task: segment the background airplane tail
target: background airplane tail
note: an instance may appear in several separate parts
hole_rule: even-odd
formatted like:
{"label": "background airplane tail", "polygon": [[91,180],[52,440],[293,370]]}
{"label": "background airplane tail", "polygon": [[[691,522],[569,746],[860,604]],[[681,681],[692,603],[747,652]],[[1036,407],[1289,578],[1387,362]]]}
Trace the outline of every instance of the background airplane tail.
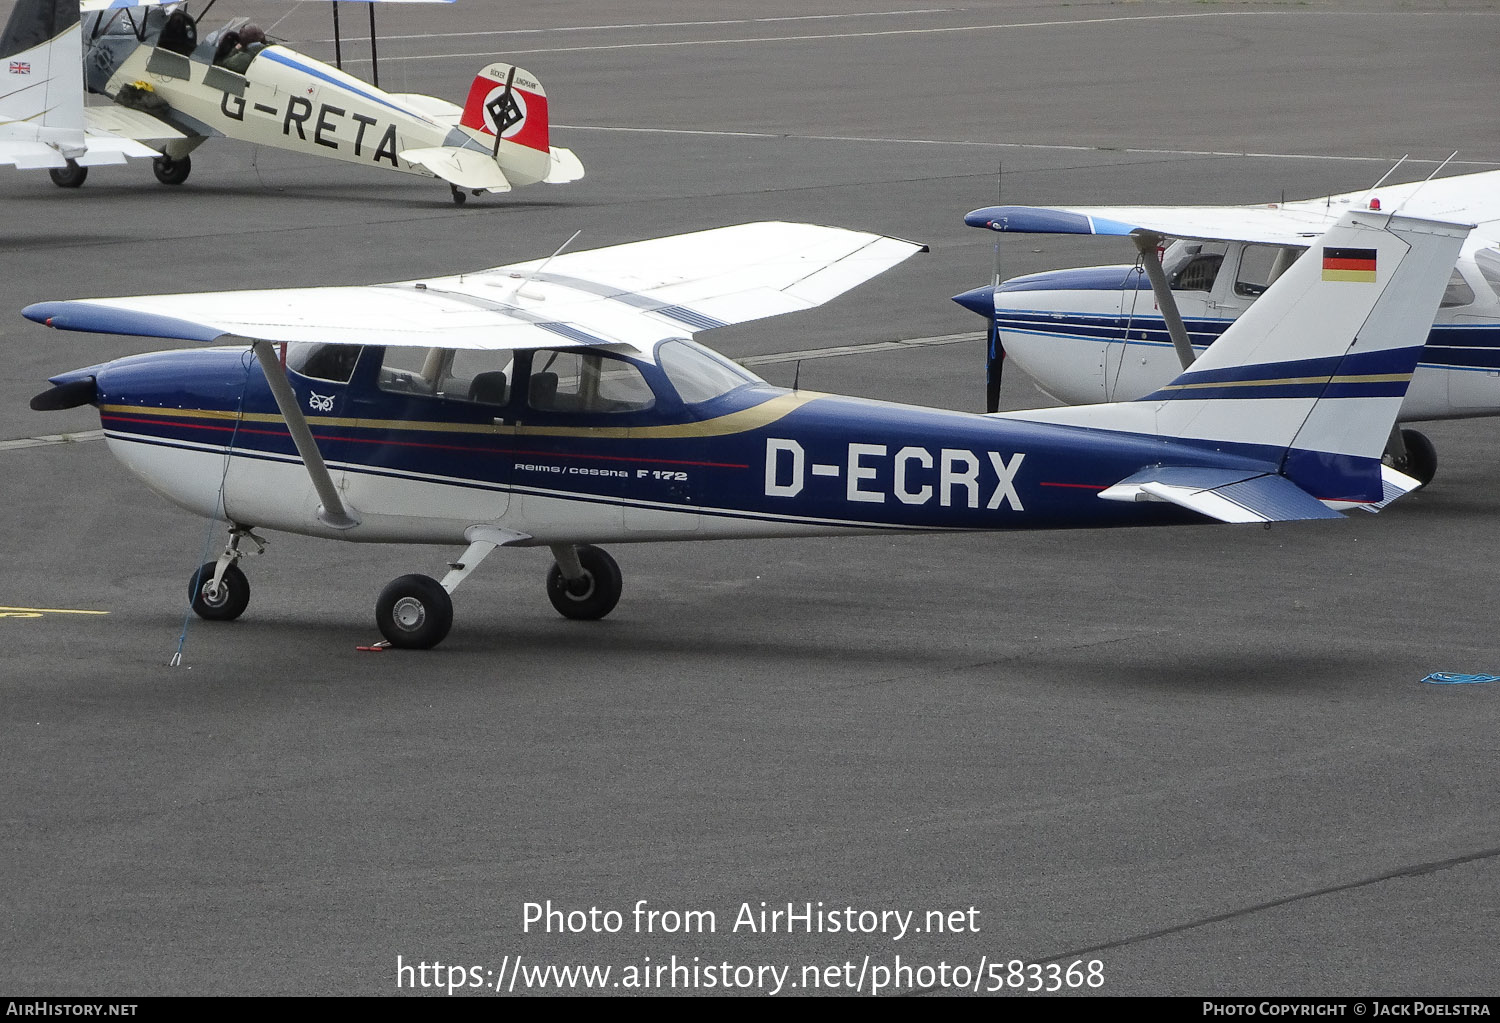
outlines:
{"label": "background airplane tail", "polygon": [[63,167],[69,157],[81,156],[85,149],[82,72],[82,47],[78,0],[18,0],[0,36],[0,143],[7,151],[0,154],[0,162],[11,162],[22,168]]}
{"label": "background airplane tail", "polygon": [[570,150],[551,147],[547,97],[541,85],[529,72],[513,65],[495,62],[481,70],[473,80],[459,124],[469,135],[492,149],[495,161],[512,184],[522,185],[539,182],[560,183],[583,177],[582,165]]}
{"label": "background airplane tail", "polygon": [[[1301,491],[1329,505],[1377,505],[1419,484],[1381,465],[1381,457],[1469,226],[1354,210],[1347,213],[1260,297],[1209,349],[1170,383],[1138,401],[1013,414],[1021,418],[1151,435],[1195,447],[1235,453],[1274,467]],[[1162,464],[1183,465],[1180,445]],[[1130,499],[1142,481],[1134,479],[1118,499]]]}

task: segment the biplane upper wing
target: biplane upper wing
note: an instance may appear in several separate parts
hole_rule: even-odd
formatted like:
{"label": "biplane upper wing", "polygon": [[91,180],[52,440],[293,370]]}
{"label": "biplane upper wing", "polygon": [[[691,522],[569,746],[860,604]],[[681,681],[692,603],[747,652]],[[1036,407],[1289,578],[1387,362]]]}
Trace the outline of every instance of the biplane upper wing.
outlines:
{"label": "biplane upper wing", "polygon": [[966,225],[1005,232],[1126,236],[1139,232],[1175,238],[1305,247],[1328,230],[1347,210],[1368,208],[1373,200],[1379,200],[1379,208],[1412,216],[1478,224],[1473,236],[1479,244],[1500,240],[1500,171],[1485,172],[1381,187],[1322,198],[1254,206],[1071,206],[1063,207],[995,206],[974,210],[965,216]]}
{"label": "biplane upper wing", "polygon": [[645,351],[662,339],[820,305],[897,264],[926,246],[872,234],[804,224],[761,222],[582,251],[460,275],[376,285],[148,296],[35,303],[23,311],[28,318],[62,329],[212,342],[250,340],[498,350],[613,345]]}

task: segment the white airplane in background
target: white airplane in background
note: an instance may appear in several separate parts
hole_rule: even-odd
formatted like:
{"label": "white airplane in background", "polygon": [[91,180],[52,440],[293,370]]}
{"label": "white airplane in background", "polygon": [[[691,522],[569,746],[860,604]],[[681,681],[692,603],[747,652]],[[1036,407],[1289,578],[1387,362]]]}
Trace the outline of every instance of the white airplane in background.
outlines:
{"label": "white airplane in background", "polygon": [[[579,180],[585,171],[572,151],[550,145],[547,97],[539,82],[526,70],[504,63],[489,64],[474,77],[464,106],[431,96],[391,93],[283,45],[258,43],[236,50],[235,39],[246,27],[242,17],[199,39],[196,23],[181,3],[164,10],[164,0],[82,0],[82,69],[65,75],[66,61],[48,64],[50,87],[62,89],[72,118],[83,117],[93,133],[137,141],[153,149],[156,179],[169,186],[184,183],[191,170],[191,152],[217,135],[318,157],[441,179],[448,183],[454,201],[540,182],[556,184]],[[79,0],[19,0],[11,21],[55,25],[54,34],[74,40],[78,32]],[[62,187],[78,187],[85,181],[89,160],[67,158],[62,165],[49,164],[52,181]],[[114,104],[84,107],[75,77],[81,76],[88,91],[109,97]],[[43,81],[34,63],[22,62],[27,78]],[[17,62],[10,61],[6,80],[15,79]],[[377,0],[381,2],[452,2],[448,0]]]}
{"label": "white airplane in background", "polygon": [[[1019,277],[959,295],[954,300],[988,319],[990,327],[988,409],[996,410],[1003,361],[1014,361],[1050,396],[1070,404],[1137,399],[1160,388],[1210,346],[1341,214],[1352,209],[1381,210],[1478,224],[1457,256],[1418,369],[1400,411],[1400,423],[1500,415],[1500,171],[1489,171],[1300,201],[1243,207],[999,206],[975,210],[964,218],[968,225],[1001,232],[1130,236],[1138,249],[1137,263],[1051,271]],[[1426,484],[1436,473],[1436,453],[1430,441],[1416,430],[1394,429],[1386,455],[1389,463]],[[1365,273],[1357,260],[1325,263],[1324,275]]]}
{"label": "white airplane in background", "polygon": [[83,53],[77,0],[37,3],[23,0],[14,7],[0,37],[0,164],[11,164],[20,169],[46,169],[67,172],[70,167],[80,174],[89,166],[124,163],[127,157],[154,159],[161,155],[145,145],[86,123],[81,65]]}
{"label": "white airplane in background", "polygon": [[[112,452],[155,491],[204,517],[229,520],[230,546],[190,577],[187,596],[200,617],[232,620],[247,608],[250,585],[236,564],[257,527],[357,542],[467,545],[442,579],[408,574],[389,583],[376,602],[376,622],[390,644],[421,649],[441,642],[452,622],[451,592],[497,547],[549,546],[555,560],[546,591],[567,618],[601,619],[621,597],[621,570],[596,543],[878,533],[1081,528],[1334,519],[1342,508],[1376,509],[1419,484],[1379,460],[1467,226],[1350,211],[1206,355],[1150,400],[983,415],[776,388],[690,340],[692,332],[821,304],[922,249],[911,242],[808,224],[752,224],[574,253],[457,276],[371,286],[41,302],[23,313],[54,328],[201,341],[216,347],[133,356],[56,375],[31,404],[37,411],[96,405]],[[1368,274],[1349,282],[1326,279],[1312,263],[1351,248],[1367,253]],[[1323,380],[1287,388],[1287,366],[1316,368]]]}

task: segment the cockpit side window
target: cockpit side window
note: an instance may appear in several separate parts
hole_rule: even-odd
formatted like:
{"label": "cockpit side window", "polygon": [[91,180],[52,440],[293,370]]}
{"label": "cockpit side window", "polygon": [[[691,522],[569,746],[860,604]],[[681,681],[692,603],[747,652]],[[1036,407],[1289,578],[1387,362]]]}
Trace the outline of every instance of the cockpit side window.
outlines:
{"label": "cockpit side window", "polygon": [[1179,263],[1167,269],[1170,288],[1175,291],[1211,291],[1226,253],[1224,243],[1187,243],[1182,248]]}
{"label": "cockpit side window", "polygon": [[538,350],[533,354],[527,405],[537,411],[575,413],[617,413],[641,411],[653,407],[655,397],[639,368],[628,360],[589,350]]}
{"label": "cockpit side window", "polygon": [[680,340],[670,340],[659,345],[656,353],[659,364],[684,404],[694,404],[710,400],[749,383],[761,382],[755,375],[691,342]]}
{"label": "cockpit side window", "polygon": [[362,350],[361,346],[312,342],[296,342],[287,344],[286,359],[287,368],[306,377],[332,382],[347,383],[350,379]]}

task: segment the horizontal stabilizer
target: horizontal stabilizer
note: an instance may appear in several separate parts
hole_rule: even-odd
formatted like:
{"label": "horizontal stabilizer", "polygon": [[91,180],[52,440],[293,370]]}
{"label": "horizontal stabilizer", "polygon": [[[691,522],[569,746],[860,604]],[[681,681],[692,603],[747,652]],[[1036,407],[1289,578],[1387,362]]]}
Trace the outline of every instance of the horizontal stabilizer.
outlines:
{"label": "horizontal stabilizer", "polygon": [[1216,520],[1231,523],[1259,523],[1337,518],[1342,516],[1283,476],[1253,471],[1184,466],[1156,466],[1137,473],[1099,493],[1103,499],[1128,502],[1157,501],[1175,504]]}
{"label": "horizontal stabilizer", "polygon": [[547,174],[543,181],[550,184],[566,183],[578,180],[584,177],[585,172],[582,163],[571,150],[559,147],[550,147],[551,161]]}
{"label": "horizontal stabilizer", "polygon": [[1382,497],[1379,501],[1355,505],[1358,509],[1373,513],[1377,513],[1398,498],[1419,488],[1423,485],[1420,481],[1386,465],[1381,465]]}
{"label": "horizontal stabilizer", "polygon": [[486,154],[455,147],[435,147],[406,150],[399,153],[400,158],[423,168],[460,189],[476,189],[491,192],[507,192],[512,186],[498,165]]}
{"label": "horizontal stabilizer", "polygon": [[[118,105],[101,105],[84,108],[85,121],[89,135],[89,146],[94,147],[96,135],[112,136],[158,148],[168,141],[187,138],[187,134],[157,117],[145,112]],[[153,152],[142,154],[131,153],[126,155],[138,155],[155,156],[161,154]]]}

